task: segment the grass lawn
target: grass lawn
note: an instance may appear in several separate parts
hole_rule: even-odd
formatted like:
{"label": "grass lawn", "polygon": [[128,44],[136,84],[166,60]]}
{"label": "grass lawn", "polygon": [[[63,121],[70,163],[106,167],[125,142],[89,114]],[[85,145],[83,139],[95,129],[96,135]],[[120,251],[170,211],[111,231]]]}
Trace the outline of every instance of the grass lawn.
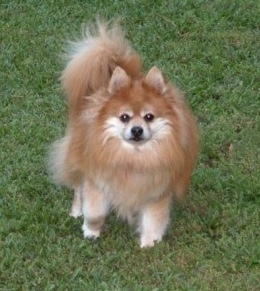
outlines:
{"label": "grass lawn", "polygon": [[[2,0],[0,4],[0,46],[1,50],[0,81],[0,145],[0,290],[196,290],[260,290],[260,198],[260,91],[260,2],[255,0],[213,1],[171,0],[153,1],[144,0],[114,1],[97,0],[81,1],[70,1]],[[132,229],[112,215],[107,219],[107,231],[95,242],[84,240],[81,231],[82,220],[70,218],[68,214],[72,199],[71,192],[65,188],[59,188],[51,183],[46,170],[45,159],[49,144],[64,133],[66,121],[66,106],[59,84],[59,76],[64,64],[61,56],[67,40],[78,38],[84,24],[94,19],[97,14],[107,20],[121,15],[123,28],[136,50],[143,56],[146,70],[155,64],[174,82],[186,92],[187,101],[197,117],[201,140],[200,154],[187,199],[183,205],[174,205],[171,225],[164,240],[151,249],[141,250]]]}

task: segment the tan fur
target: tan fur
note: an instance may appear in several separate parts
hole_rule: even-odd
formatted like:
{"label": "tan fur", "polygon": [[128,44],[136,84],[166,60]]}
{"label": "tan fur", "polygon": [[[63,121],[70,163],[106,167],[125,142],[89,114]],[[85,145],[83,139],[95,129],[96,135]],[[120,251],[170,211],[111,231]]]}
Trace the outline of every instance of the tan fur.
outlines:
{"label": "tan fur", "polygon": [[[88,219],[87,206],[82,210],[85,218],[83,229],[85,237],[99,237],[99,231],[91,232],[91,223],[102,221],[109,207],[116,209],[119,215],[131,219],[133,214],[138,214],[140,217],[141,247],[151,246],[157,240],[161,240],[169,220],[169,204],[172,197],[182,200],[187,190],[192,170],[194,166],[197,153],[198,141],[195,120],[186,105],[183,97],[175,87],[165,81],[160,71],[155,67],[150,70],[147,75],[142,75],[140,58],[126,41],[120,28],[115,24],[110,27],[99,23],[97,36],[88,34],[84,40],[74,46],[74,50],[62,75],[61,80],[69,102],[69,119],[67,136],[55,144],[51,161],[58,182],[69,185],[77,189],[82,189],[83,205],[79,205],[79,190],[77,192],[74,208],[76,214],[81,213],[80,207],[84,207],[84,201],[91,206],[91,211],[97,212],[98,216]],[[129,144],[112,135],[105,125],[109,118],[118,118],[125,108],[130,109],[132,116],[132,122],[144,123],[141,114],[147,108],[152,111],[161,129],[151,135],[150,140],[144,143]],[[149,229],[146,222],[147,218],[160,228],[150,235],[146,234]],[[96,202],[95,195],[108,204],[107,208]],[[152,123],[148,123],[146,127],[152,131]],[[95,225],[101,226],[99,222]]]}
{"label": "tan fur", "polygon": [[120,27],[115,24],[110,27],[105,24],[99,23],[97,30],[92,33],[89,31],[86,32],[86,36],[82,41],[72,44],[72,52],[69,57],[69,61],[65,69],[62,74],[61,79],[62,84],[68,97],[70,113],[72,120],[77,117],[85,100],[81,97],[87,96],[92,94],[101,88],[106,87],[110,79],[112,73],[116,66],[119,66],[126,70],[129,75],[134,78],[140,76],[141,61],[139,57],[128,44]]}

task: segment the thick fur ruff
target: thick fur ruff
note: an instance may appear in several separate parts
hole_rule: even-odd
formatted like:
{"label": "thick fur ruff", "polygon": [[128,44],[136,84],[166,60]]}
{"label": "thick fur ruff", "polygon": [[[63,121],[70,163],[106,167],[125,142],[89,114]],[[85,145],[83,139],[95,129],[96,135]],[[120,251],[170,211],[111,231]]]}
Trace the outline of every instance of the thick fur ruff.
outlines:
{"label": "thick fur ruff", "polygon": [[84,215],[83,233],[85,237],[98,237],[106,215],[111,208],[115,209],[119,215],[130,219],[137,214],[138,220],[138,227],[141,237],[141,247],[148,247],[161,240],[169,221],[169,208],[172,198],[182,199],[186,192],[197,154],[198,142],[195,121],[180,92],[172,85],[165,80],[158,68],[154,67],[146,74],[142,74],[142,63],[139,56],[125,39],[120,27],[115,24],[108,25],[99,23],[95,32],[88,30],[83,40],[72,45],[72,52],[69,56],[67,65],[61,76],[62,85],[68,98],[69,112],[67,134],[53,145],[50,162],[54,177],[58,183],[71,186],[75,191],[74,201],[71,212],[73,216]]}

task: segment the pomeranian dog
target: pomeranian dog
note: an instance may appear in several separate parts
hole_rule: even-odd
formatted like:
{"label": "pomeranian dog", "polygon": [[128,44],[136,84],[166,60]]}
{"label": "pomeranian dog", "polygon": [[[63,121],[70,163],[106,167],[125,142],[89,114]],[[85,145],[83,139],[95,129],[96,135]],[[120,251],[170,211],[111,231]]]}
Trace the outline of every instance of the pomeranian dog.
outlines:
{"label": "pomeranian dog", "polygon": [[50,163],[56,182],[71,186],[74,190],[74,199],[70,215],[76,217],[83,215],[84,221],[82,228],[85,238],[96,238],[100,236],[105,217],[110,210],[115,210],[119,216],[137,224],[141,248],[150,247],[161,240],[169,223],[170,205],[173,198],[180,199],[185,195],[197,155],[198,140],[195,120],[187,106],[181,93],[165,79],[158,67],[152,67],[147,74],[142,74],[142,63],[140,58],[127,41],[120,27],[115,23],[110,24],[98,23],[95,31],[88,29],[82,41],[73,43],[66,67],[61,76],[61,82],[68,99],[68,125],[66,135],[54,144],[51,151]]}

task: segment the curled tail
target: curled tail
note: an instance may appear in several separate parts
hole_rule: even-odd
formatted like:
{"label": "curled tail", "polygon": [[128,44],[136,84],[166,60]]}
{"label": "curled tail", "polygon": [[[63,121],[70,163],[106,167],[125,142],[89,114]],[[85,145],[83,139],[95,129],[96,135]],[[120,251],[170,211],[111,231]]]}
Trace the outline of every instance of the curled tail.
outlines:
{"label": "curled tail", "polygon": [[80,108],[84,98],[83,97],[90,95],[102,88],[107,86],[113,71],[116,66],[120,66],[133,78],[139,77],[141,70],[141,61],[138,55],[131,47],[124,37],[124,34],[121,29],[116,23],[109,24],[98,23],[96,29],[92,33],[90,29],[87,29],[84,38],[80,41],[72,44],[72,51],[69,55],[69,60],[65,69],[62,74],[61,79],[62,85],[67,95],[70,109],[70,112],[77,114],[77,113]]}

